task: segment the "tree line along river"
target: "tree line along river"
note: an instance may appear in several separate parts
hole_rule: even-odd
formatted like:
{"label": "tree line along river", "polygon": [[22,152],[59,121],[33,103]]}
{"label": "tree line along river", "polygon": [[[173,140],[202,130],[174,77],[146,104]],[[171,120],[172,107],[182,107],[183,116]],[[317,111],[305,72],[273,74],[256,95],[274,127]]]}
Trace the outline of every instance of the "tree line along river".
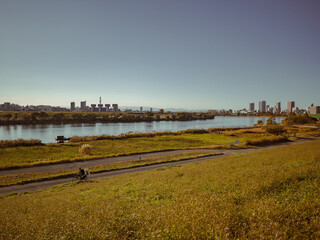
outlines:
{"label": "tree line along river", "polygon": [[[55,142],[55,138],[58,136],[72,137],[73,136],[87,136],[107,134],[108,135],[117,135],[129,132],[141,132],[164,131],[173,131],[171,132],[187,129],[206,129],[211,128],[234,127],[245,127],[252,126],[257,123],[258,120],[266,121],[267,117],[240,117],[220,116],[216,116],[215,119],[187,121],[162,121],[144,122],[122,123],[87,123],[65,124],[41,124],[19,125],[14,125],[0,126],[0,140],[12,140],[20,138],[27,139],[39,139],[44,143]],[[275,120],[279,123],[282,119],[278,118]]]}

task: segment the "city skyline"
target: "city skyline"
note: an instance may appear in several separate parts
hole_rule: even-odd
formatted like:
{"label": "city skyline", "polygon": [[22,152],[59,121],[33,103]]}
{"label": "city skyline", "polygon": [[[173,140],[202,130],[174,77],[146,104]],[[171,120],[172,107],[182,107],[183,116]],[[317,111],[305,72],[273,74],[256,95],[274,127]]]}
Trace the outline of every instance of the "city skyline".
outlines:
{"label": "city skyline", "polygon": [[31,0],[27,2],[13,0],[5,1],[0,2],[0,85],[0,102],[9,102],[26,105],[45,105],[68,106],[71,101],[78,102],[85,100],[89,103],[97,103],[97,96],[101,96],[104,102],[117,103],[121,106],[149,106],[157,108],[214,109],[237,109],[248,108],[248,103],[253,102],[257,105],[262,99],[272,106],[281,101],[284,107],[288,101],[296,101],[296,107],[304,108],[313,104],[320,105],[320,100],[318,96],[320,69],[320,26],[320,1],[311,0],[302,2],[297,0],[271,1],[167,1],[97,1],[93,3],[88,1],[49,1]]}
{"label": "city skyline", "polygon": [[160,109],[168,111],[189,111],[193,112],[214,111],[222,112],[229,111],[243,113],[265,113],[267,112],[277,114],[284,113],[288,113],[292,112],[301,113],[309,112],[311,107],[320,108],[320,106],[315,106],[313,103],[307,106],[302,107],[298,107],[295,101],[287,101],[287,106],[281,109],[281,102],[277,102],[273,105],[269,103],[269,104],[264,100],[259,101],[257,105],[257,110],[255,102],[249,102],[247,107],[243,107],[239,109],[224,108],[212,109],[197,109],[175,108],[155,108],[151,106],[147,105],[137,106],[120,106],[116,103],[104,103],[100,96],[98,102],[89,103],[88,104],[86,100],[82,101],[77,105],[77,103],[73,101],[68,104],[70,105],[57,106],[59,105],[47,105],[43,104],[35,105],[22,105],[14,103],[8,102],[0,103],[0,111],[19,111],[23,110],[40,111],[82,111],[106,112],[119,111],[135,111],[140,109],[140,112],[145,111],[159,111]]}

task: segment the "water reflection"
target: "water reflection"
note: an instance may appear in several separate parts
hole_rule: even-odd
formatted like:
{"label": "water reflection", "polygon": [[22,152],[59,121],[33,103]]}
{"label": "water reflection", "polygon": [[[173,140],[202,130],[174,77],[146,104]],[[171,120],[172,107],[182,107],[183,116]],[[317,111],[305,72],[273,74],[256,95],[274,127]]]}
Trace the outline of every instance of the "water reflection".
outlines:
{"label": "water reflection", "polygon": [[70,127],[81,127],[84,125],[81,123],[76,123],[74,124],[70,124]]}
{"label": "water reflection", "polygon": [[[263,117],[217,117],[212,120],[182,121],[171,121],[151,122],[129,123],[100,123],[94,124],[90,123],[78,124],[42,124],[24,125],[0,126],[0,139],[15,139],[20,138],[29,139],[31,138],[40,139],[43,143],[54,142],[56,137],[60,135],[71,137],[76,135],[81,136],[88,136],[105,134],[112,135],[117,135],[122,133],[133,132],[171,131],[177,131],[185,129],[204,129],[222,127],[238,127],[251,126],[257,123],[258,120],[265,122],[267,118]],[[276,119],[278,123],[283,119]]]}

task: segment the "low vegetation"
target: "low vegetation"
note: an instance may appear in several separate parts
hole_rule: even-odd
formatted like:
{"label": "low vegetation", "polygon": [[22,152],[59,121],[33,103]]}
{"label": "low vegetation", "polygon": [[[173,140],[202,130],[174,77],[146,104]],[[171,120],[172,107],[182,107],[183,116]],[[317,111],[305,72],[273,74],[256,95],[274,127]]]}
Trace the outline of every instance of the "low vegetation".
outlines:
{"label": "low vegetation", "polygon": [[285,142],[289,141],[287,137],[285,136],[268,136],[264,137],[248,139],[245,141],[245,145],[258,146],[264,146],[277,143]]}
{"label": "low vegetation", "polygon": [[[43,146],[18,147],[4,148],[0,148],[0,169],[19,167],[23,167],[68,162],[80,161],[108,157],[123,155],[170,150],[183,149],[212,148],[220,148],[229,145],[230,142],[235,142],[238,140],[243,144],[246,138],[244,135],[232,136],[226,136],[222,134],[212,133],[208,133],[204,134],[193,134],[171,135],[156,136],[151,138],[149,137],[140,137],[120,139],[110,139],[95,141],[58,144],[47,144]],[[80,147],[84,144],[89,144],[93,147],[90,155],[84,155],[79,152]]]}
{"label": "low vegetation", "polygon": [[174,132],[169,131],[149,132],[130,132],[117,135],[106,135],[106,134],[95,136],[75,136],[71,137],[70,142],[85,142],[89,141],[110,140],[120,140],[132,138],[139,138],[143,137],[147,138],[161,136],[175,136],[187,134],[200,134],[213,133],[237,130],[242,129],[251,129],[250,127],[248,128],[220,128],[198,129],[187,129]]}
{"label": "low vegetation", "polygon": [[52,112],[36,111],[28,112],[19,111],[15,112],[0,112],[0,125],[27,124],[44,124],[81,123],[95,123],[100,122],[104,123],[119,122],[128,122],[171,121],[180,121],[201,120],[212,119],[215,117],[213,114],[207,113],[177,112],[179,113],[165,112],[147,112],[141,113],[119,112]]}
{"label": "low vegetation", "polygon": [[14,147],[23,146],[39,146],[43,145],[41,141],[42,140],[34,139],[28,139],[30,140],[24,139],[17,139],[15,140],[0,140],[0,148]]}
{"label": "low vegetation", "polygon": [[[212,149],[231,148],[230,143],[239,141],[239,144],[235,144],[232,148],[238,147],[243,148],[252,145],[259,146],[272,144],[285,141],[288,141],[287,136],[291,136],[290,140],[294,140],[298,138],[320,137],[320,128],[316,126],[292,125],[294,126],[285,126],[285,134],[273,136],[277,134],[266,131],[266,127],[228,128],[196,129],[189,129],[176,132],[127,133],[116,136],[105,135],[85,137],[76,136],[72,138],[70,143],[60,144],[41,144],[40,140],[16,140],[15,146],[13,141],[2,141],[8,146],[0,148],[0,169],[35,166],[67,162],[81,161],[102,158],[117,156],[160,151],[184,149],[201,149],[208,148]],[[83,144],[89,144],[92,148],[90,154],[81,154],[79,150]],[[282,132],[282,125],[278,124],[273,124],[280,127]],[[31,146],[24,146],[29,141]]]}
{"label": "low vegetation", "polygon": [[[188,153],[172,154],[158,157],[138,158],[134,160],[123,161],[113,162],[97,165],[89,168],[91,173],[97,173],[115,170],[133,168],[133,167],[153,165],[156,164],[170,162],[176,162],[184,160],[217,155],[220,155],[220,153],[206,153],[198,151]],[[78,172],[78,169],[65,169],[59,171],[55,170],[55,171],[29,172],[30,173],[13,174],[0,176],[0,186],[6,186],[16,184],[22,184],[26,183],[35,182],[60,178],[65,178],[73,176],[74,174]]]}
{"label": "low vegetation", "polygon": [[299,124],[316,124],[317,122],[317,118],[309,116],[308,114],[296,114],[292,113],[287,117],[283,120],[283,122],[284,124],[290,126],[290,125]]}
{"label": "low vegetation", "polygon": [[97,181],[65,184],[37,192],[9,196],[0,198],[0,239],[320,239],[320,140],[306,143],[264,150],[250,154],[225,157],[187,165],[165,168],[152,171],[120,176]]}

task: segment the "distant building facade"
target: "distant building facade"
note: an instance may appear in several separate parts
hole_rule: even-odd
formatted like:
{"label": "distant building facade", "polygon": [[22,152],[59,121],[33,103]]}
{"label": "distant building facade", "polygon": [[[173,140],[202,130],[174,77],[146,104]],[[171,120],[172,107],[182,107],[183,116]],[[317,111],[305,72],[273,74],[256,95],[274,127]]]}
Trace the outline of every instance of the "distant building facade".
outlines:
{"label": "distant building facade", "polygon": [[70,105],[70,109],[71,111],[75,111],[76,110],[75,103],[76,102],[71,102]]}
{"label": "distant building facade", "polygon": [[80,103],[80,107],[81,111],[86,111],[87,110],[86,101],[81,101]]}
{"label": "distant building facade", "polygon": [[118,106],[118,104],[112,104],[113,110],[113,112],[118,112],[119,111]]}
{"label": "distant building facade", "polygon": [[311,106],[310,109],[310,114],[320,114],[320,106]]}
{"label": "distant building facade", "polygon": [[10,105],[11,105],[10,102],[4,102],[4,110],[7,111],[11,110]]}
{"label": "distant building facade", "polygon": [[260,101],[259,104],[259,112],[261,113],[265,113],[266,111],[266,101],[264,100],[262,101]]}
{"label": "distant building facade", "polygon": [[273,113],[274,112],[276,114],[280,114],[281,112],[281,102],[276,102],[274,109]]}
{"label": "distant building facade", "polygon": [[249,112],[253,113],[255,110],[255,108],[254,103],[249,103]]}
{"label": "distant building facade", "polygon": [[289,101],[287,104],[287,113],[291,113],[295,111],[295,108],[294,110],[295,106],[295,102],[293,101]]}

